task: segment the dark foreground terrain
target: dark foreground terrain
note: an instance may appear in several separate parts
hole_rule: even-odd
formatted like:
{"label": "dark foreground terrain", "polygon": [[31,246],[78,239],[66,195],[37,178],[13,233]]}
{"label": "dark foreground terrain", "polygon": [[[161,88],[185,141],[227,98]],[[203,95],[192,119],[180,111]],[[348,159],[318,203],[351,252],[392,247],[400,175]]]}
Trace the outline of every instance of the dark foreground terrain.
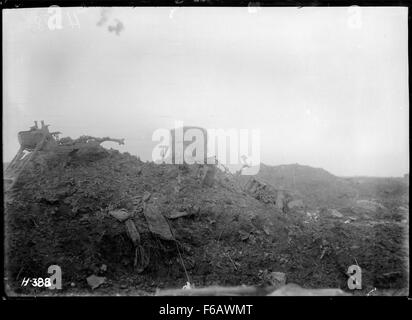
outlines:
{"label": "dark foreground terrain", "polygon": [[[374,290],[372,294],[404,295],[408,293],[408,264],[409,183],[401,178],[338,178],[324,171],[296,165],[285,168],[265,166],[256,179],[267,183],[258,190],[249,188],[245,177],[239,177],[215,168],[199,165],[181,166],[146,163],[131,155],[101,148],[78,155],[53,154],[41,152],[25,171],[11,193],[6,196],[6,281],[8,295],[42,294],[151,295],[158,289],[181,288],[188,280],[198,288],[211,285],[230,286],[239,285],[266,286],[270,272],[282,272],[286,274],[286,282],[297,284],[305,288],[340,288],[353,294],[364,295]],[[20,285],[24,277],[46,277],[49,265],[59,265],[63,273],[63,287],[59,291]],[[347,270],[350,265],[359,265],[362,269],[362,290],[350,291],[347,286]],[[133,242],[125,222],[116,218],[110,213],[120,209],[127,213],[137,229],[139,240]],[[92,275],[105,278],[101,284],[93,290],[86,279]],[[280,187],[286,190],[284,204],[280,207],[277,192]],[[204,181],[207,170],[216,172],[211,181]],[[289,204],[294,200],[304,200],[298,205]]]}

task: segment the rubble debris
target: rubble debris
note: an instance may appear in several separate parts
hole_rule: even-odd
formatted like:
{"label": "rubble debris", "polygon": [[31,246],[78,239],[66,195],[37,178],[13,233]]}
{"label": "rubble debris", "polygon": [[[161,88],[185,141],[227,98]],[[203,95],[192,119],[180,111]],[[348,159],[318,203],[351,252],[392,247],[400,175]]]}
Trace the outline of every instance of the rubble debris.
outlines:
{"label": "rubble debris", "polygon": [[150,198],[151,197],[151,193],[147,191],[145,191],[143,195],[142,200],[143,202],[147,202]]}
{"label": "rubble debris", "polygon": [[[314,192],[309,195],[316,207],[309,207],[307,194],[293,193],[284,189],[282,180],[278,186],[272,187],[265,178],[265,187],[254,187],[255,196],[245,190],[243,183],[251,177],[238,176],[227,180],[224,173],[217,167],[212,188],[202,184],[202,177],[198,175],[201,165],[187,165],[185,169],[172,165],[143,162],[133,156],[98,146],[98,150],[104,150],[105,157],[90,157],[93,153],[77,154],[76,161],[71,162],[69,154],[63,153],[57,158],[52,150],[41,150],[21,175],[21,181],[13,191],[14,200],[6,204],[5,220],[10,232],[5,233],[10,247],[6,252],[10,267],[9,279],[15,279],[23,266],[32,266],[33,273],[41,274],[53,259],[65,267],[65,282],[81,284],[88,275],[103,276],[102,261],[110,268],[110,282],[117,288],[128,276],[130,289],[137,287],[147,290],[146,294],[153,294],[156,287],[182,287],[187,278],[178,259],[177,243],[187,272],[194,281],[199,281],[206,286],[224,283],[255,285],[257,269],[284,271],[288,278],[306,287],[325,288],[339,286],[346,289],[347,276],[340,271],[353,263],[352,254],[369,269],[364,275],[364,281],[377,287],[388,286],[403,288],[407,278],[407,272],[389,273],[400,269],[406,255],[401,239],[407,226],[399,223],[401,219],[394,221],[392,213],[407,212],[399,207],[408,208],[407,192],[391,195],[383,192],[376,201],[385,205],[388,210],[380,209],[365,222],[363,216],[351,210],[355,199],[342,198],[343,204],[318,205],[318,193]],[[217,288],[186,289],[186,295],[209,294],[224,295],[260,295],[272,293],[255,287]],[[307,218],[315,218],[314,211],[321,207],[336,208],[346,217],[352,216],[361,222],[346,225],[326,214],[319,214],[319,223],[304,223]],[[310,215],[302,210],[291,210],[287,215],[287,202],[295,196],[307,204]],[[107,213],[116,209],[133,213],[132,217],[119,223],[117,219]],[[194,213],[194,219],[169,219],[168,213]],[[327,239],[330,244],[330,251],[319,248],[321,239]],[[373,198],[375,188],[368,188],[360,197]],[[178,194],[173,192],[178,175],[182,186]],[[62,145],[58,147],[67,150],[80,148],[79,142],[76,146]],[[85,149],[91,150],[96,143],[90,141]],[[145,277],[134,277],[145,269]],[[22,283],[12,283],[13,291]],[[230,251],[231,262],[224,252]],[[28,256],[26,248],[33,248]],[[395,188],[405,188],[397,183]],[[136,176],[138,170],[144,174]],[[126,232],[131,240],[125,239]]]}
{"label": "rubble debris", "polygon": [[331,209],[330,211],[330,215],[337,218],[342,218],[344,217],[342,213],[341,214],[338,210],[334,209]]}
{"label": "rubble debris", "polygon": [[195,206],[192,206],[191,211],[192,214],[199,214],[201,209],[201,207],[197,205],[193,205]]}
{"label": "rubble debris", "polygon": [[275,204],[276,202],[276,191],[272,188],[266,184],[252,177],[249,180],[246,184],[244,188],[246,192],[253,196],[254,198],[263,202],[266,204]]}
{"label": "rubble debris", "polygon": [[176,211],[172,212],[169,216],[169,219],[176,219],[181,217],[188,216],[192,215],[192,212],[184,211]]}
{"label": "rubble debris", "polygon": [[[245,188],[245,190],[251,194],[255,194],[258,189],[259,189],[261,185],[256,179],[252,178],[246,183]],[[263,190],[263,187],[262,188]]]}
{"label": "rubble debris", "polygon": [[319,215],[317,211],[313,212],[308,212],[310,211],[306,212],[306,214],[309,219],[309,220],[316,221],[319,219]]}
{"label": "rubble debris", "polygon": [[319,259],[322,260],[324,258],[325,254],[329,253],[331,251],[331,247],[328,241],[324,239],[323,238],[320,248],[322,251]]}
{"label": "rubble debris", "polygon": [[166,240],[173,240],[174,238],[171,232],[169,225],[164,217],[160,212],[159,206],[155,203],[146,203],[144,209],[144,215],[150,230],[152,233],[157,235]]}
{"label": "rubble debris", "polygon": [[251,245],[255,245],[256,243],[256,239],[257,239],[255,235],[251,234],[250,235],[248,239]]}
{"label": "rubble debris", "polygon": [[381,204],[378,202],[374,200],[357,200],[356,202],[356,206],[367,211],[375,211],[378,209],[385,209],[385,207]]}
{"label": "rubble debris", "polygon": [[243,241],[244,241],[248,240],[250,236],[250,232],[242,231],[244,230],[239,230],[240,239]]}
{"label": "rubble debris", "polygon": [[269,274],[269,279],[271,283],[272,286],[277,287],[281,287],[285,285],[286,283],[286,274],[282,272],[272,272],[270,273]]}
{"label": "rubble debris", "polygon": [[269,228],[266,224],[264,227],[263,225],[263,230],[265,233],[265,234],[269,236],[271,233]]}
{"label": "rubble debris", "polygon": [[190,282],[186,282],[186,284],[181,288],[184,290],[188,290],[192,289],[192,286]]}
{"label": "rubble debris", "polygon": [[377,201],[377,200],[372,199],[370,200],[357,200],[353,206],[351,208],[351,212],[357,216],[362,217],[366,219],[369,219],[370,217],[380,213],[388,210],[385,206]]}
{"label": "rubble debris", "polygon": [[282,264],[285,264],[289,262],[290,258],[288,255],[282,254],[281,254],[279,258],[279,262]]}
{"label": "rubble debris", "polygon": [[106,279],[105,277],[100,277],[95,275],[91,275],[86,279],[88,284],[91,288],[93,290],[99,287],[103,284],[105,283]]}
{"label": "rubble debris", "polygon": [[291,209],[296,208],[304,208],[303,200],[298,199],[294,199],[294,195],[287,191],[283,189],[278,189],[255,178],[251,177],[244,186],[245,191],[256,199],[268,205],[273,205],[281,211],[285,212]]}
{"label": "rubble debris", "polygon": [[403,206],[399,206],[398,209],[400,212],[400,213],[404,214],[408,214],[409,213],[409,209],[408,208]]}
{"label": "rubble debris", "polygon": [[271,286],[273,288],[279,288],[285,285],[286,283],[286,274],[282,272],[270,272],[267,270],[260,270],[258,274],[259,278],[261,278],[264,284],[267,285]]}
{"label": "rubble debris", "polygon": [[119,221],[121,222],[125,221],[133,216],[132,215],[132,214],[124,209],[118,209],[120,210],[115,210],[109,211],[109,214],[115,218]]}
{"label": "rubble debris", "polygon": [[129,219],[125,221],[125,225],[127,233],[129,237],[132,241],[135,246],[139,244],[140,244],[140,237],[139,232],[138,232],[134,222],[130,219]]}
{"label": "rubble debris", "polygon": [[236,271],[239,269],[237,268],[241,266],[240,265],[238,262],[234,262],[229,253],[228,254],[227,252],[223,254],[228,257],[228,258],[232,264],[234,268],[235,272]]}
{"label": "rubble debris", "polygon": [[288,209],[301,208],[305,207],[304,206],[303,200],[293,200],[287,203],[287,205]]}

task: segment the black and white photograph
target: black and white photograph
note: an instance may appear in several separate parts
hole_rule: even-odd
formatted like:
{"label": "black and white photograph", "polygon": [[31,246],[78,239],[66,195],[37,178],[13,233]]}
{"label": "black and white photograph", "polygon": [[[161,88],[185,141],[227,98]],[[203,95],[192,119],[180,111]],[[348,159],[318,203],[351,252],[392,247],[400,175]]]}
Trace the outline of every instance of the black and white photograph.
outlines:
{"label": "black and white photograph", "polygon": [[[255,1],[236,6],[138,6],[134,7],[60,6],[3,8],[3,142],[4,300],[25,297],[256,296],[313,296],[334,297],[409,296],[409,135],[408,8],[400,6],[265,6]],[[190,306],[167,304],[157,310],[157,315],[192,317],[196,313],[210,319],[217,315],[247,315],[254,304],[204,305],[200,310]]]}

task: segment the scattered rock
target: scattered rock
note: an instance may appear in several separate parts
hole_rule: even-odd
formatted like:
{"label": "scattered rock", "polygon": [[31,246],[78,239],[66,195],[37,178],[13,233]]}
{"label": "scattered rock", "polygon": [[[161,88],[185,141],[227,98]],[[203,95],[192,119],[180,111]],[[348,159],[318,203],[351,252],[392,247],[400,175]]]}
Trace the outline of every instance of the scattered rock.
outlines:
{"label": "scattered rock", "polygon": [[249,240],[251,245],[255,245],[256,243],[256,236],[252,234],[249,235]]}
{"label": "scattered rock", "polygon": [[287,206],[289,209],[298,208],[303,208],[304,206],[304,204],[302,200],[291,200],[293,201],[288,202]]}
{"label": "scattered rock", "polygon": [[344,217],[342,213],[341,214],[338,210],[334,209],[332,209],[329,211],[331,216],[338,218],[342,218]]}
{"label": "scattered rock", "polygon": [[265,225],[264,227],[263,225],[263,230],[265,233],[265,234],[269,236],[270,235],[270,231],[269,227]]}
{"label": "scattered rock", "polygon": [[268,279],[270,282],[272,286],[279,288],[285,285],[286,283],[286,274],[282,272],[270,272],[269,275]]}
{"label": "scattered rock", "polygon": [[191,208],[193,209],[191,210],[193,214],[199,214],[201,209],[201,207],[197,205],[195,205]]}
{"label": "scattered rock", "polygon": [[266,204],[272,204],[272,205],[276,203],[276,190],[272,187],[263,182],[256,179],[252,177],[247,182],[244,187],[244,189],[248,194],[252,196],[256,199]]}
{"label": "scattered rock", "polygon": [[119,221],[121,222],[125,221],[131,217],[132,215],[132,214],[124,209],[121,209],[117,210],[113,210],[108,213]]}
{"label": "scattered rock", "polygon": [[267,270],[259,270],[258,277],[262,279],[264,286],[268,285],[272,287],[279,288],[285,285],[286,283],[286,274],[282,272],[270,272]]}
{"label": "scattered rock", "polygon": [[289,256],[285,254],[281,254],[279,260],[279,261],[281,264],[285,264],[289,262],[290,258]]}
{"label": "scattered rock", "polygon": [[164,217],[160,212],[160,210],[157,204],[153,203],[154,204],[146,204],[144,210],[144,214],[149,227],[150,231],[155,234],[166,240],[172,240],[174,239],[170,229],[169,225]]}
{"label": "scattered rock", "polygon": [[356,206],[355,210],[357,209],[361,209],[370,212],[374,212],[379,209],[385,209],[385,207],[381,204],[376,201],[372,200],[357,200],[356,202]]}
{"label": "scattered rock", "polygon": [[100,277],[95,275],[91,275],[86,279],[88,284],[91,288],[93,290],[97,288],[104,283],[105,283],[106,279],[105,277]]}
{"label": "scattered rock", "polygon": [[191,286],[190,282],[186,282],[186,284],[181,288],[185,290],[190,290],[192,288],[192,284]]}
{"label": "scattered rock", "polygon": [[175,219],[186,216],[190,216],[191,214],[190,212],[184,211],[175,211],[173,212],[169,215],[169,219]]}
{"label": "scattered rock", "polygon": [[242,231],[244,230],[239,230],[240,239],[243,241],[246,241],[248,238],[249,240],[250,234],[249,232]]}
{"label": "scattered rock", "polygon": [[319,218],[318,212],[306,212],[307,217],[311,220],[318,220]]}
{"label": "scattered rock", "polygon": [[125,223],[126,230],[129,237],[135,245],[138,245],[140,242],[140,236],[135,225],[135,224],[132,219],[128,219]]}
{"label": "scattered rock", "polygon": [[409,213],[409,209],[405,207],[401,206],[399,208],[398,206],[398,211],[402,214],[407,214]]}
{"label": "scattered rock", "polygon": [[135,213],[142,213],[143,212],[143,208],[144,207],[140,206],[135,209]]}
{"label": "scattered rock", "polygon": [[147,202],[150,198],[151,197],[151,193],[147,191],[145,191],[143,195],[142,200],[143,202]]}

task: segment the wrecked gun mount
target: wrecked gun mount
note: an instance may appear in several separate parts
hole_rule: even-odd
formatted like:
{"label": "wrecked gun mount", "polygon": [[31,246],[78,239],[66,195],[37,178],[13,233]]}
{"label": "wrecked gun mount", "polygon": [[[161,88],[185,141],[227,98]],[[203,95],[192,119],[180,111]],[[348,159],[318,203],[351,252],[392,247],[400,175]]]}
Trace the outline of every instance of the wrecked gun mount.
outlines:
{"label": "wrecked gun mount", "polygon": [[99,147],[103,149],[100,144],[107,141],[117,142],[120,146],[124,144],[124,139],[115,139],[108,137],[99,138],[85,135],[73,140],[68,137],[59,139],[59,135],[62,132],[49,132],[49,125],[46,125],[42,119],[41,123],[41,127],[38,126],[38,121],[34,121],[34,126],[30,127],[30,130],[24,131],[20,131],[18,134],[18,139],[20,147],[17,153],[5,170],[3,178],[6,192],[12,189],[21,173],[27,165],[36,155],[39,151],[52,152],[59,154],[63,154],[67,153],[72,155],[80,151],[86,152],[94,149],[96,151]]}

